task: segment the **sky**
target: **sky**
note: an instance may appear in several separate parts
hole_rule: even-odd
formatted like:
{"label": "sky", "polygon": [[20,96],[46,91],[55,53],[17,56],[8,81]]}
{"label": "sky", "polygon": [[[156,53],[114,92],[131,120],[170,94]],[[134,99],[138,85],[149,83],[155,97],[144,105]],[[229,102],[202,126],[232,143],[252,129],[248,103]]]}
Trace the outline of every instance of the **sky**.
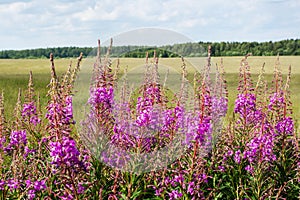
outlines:
{"label": "sky", "polygon": [[124,45],[142,42],[151,38],[154,45],[161,45],[166,43],[192,41],[196,42],[201,41],[217,42],[222,41],[276,41],[284,39],[295,39],[300,38],[300,0],[179,0],[167,0],[163,1],[151,0],[103,0],[97,1],[91,0],[0,0],[0,50],[13,49],[24,49],[71,46],[93,47],[97,45],[97,38],[105,43],[111,37],[116,39],[116,44]]}

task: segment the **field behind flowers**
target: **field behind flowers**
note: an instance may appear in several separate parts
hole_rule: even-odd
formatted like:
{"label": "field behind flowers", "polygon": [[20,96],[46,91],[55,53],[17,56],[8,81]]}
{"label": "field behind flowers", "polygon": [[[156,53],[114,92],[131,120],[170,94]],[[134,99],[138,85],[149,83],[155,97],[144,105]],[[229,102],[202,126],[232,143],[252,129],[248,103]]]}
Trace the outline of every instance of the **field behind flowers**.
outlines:
{"label": "field behind flowers", "polygon": [[[18,88],[25,90],[28,83],[29,71],[33,72],[35,90],[40,93],[42,106],[48,101],[46,95],[48,90],[47,86],[50,80],[50,64],[48,59],[0,59],[0,90],[3,90],[5,99],[4,102],[7,116],[11,114],[17,100]],[[290,89],[291,91],[291,98],[293,105],[294,117],[296,120],[300,118],[300,56],[282,56],[279,58],[281,69],[283,74],[283,78],[285,78],[288,72],[288,66],[292,65],[292,73]],[[239,67],[242,57],[212,57],[212,69],[216,64],[220,65],[222,58],[226,75],[225,76],[229,93],[229,99],[228,110],[230,114],[233,109],[234,103],[237,93]],[[270,85],[273,75],[275,62],[277,58],[274,56],[251,56],[247,59],[251,68],[252,78],[255,84],[262,66],[265,62],[265,77]],[[127,67],[130,74],[130,81],[140,83],[143,71],[139,67],[144,64],[145,59],[141,58],[122,58],[120,61],[120,68],[121,72]],[[206,62],[205,56],[200,58],[186,58],[187,69],[190,77],[191,78],[195,70],[201,71]],[[173,68],[176,72],[180,73],[182,63],[180,58],[159,58],[159,64],[165,68]],[[63,75],[71,62],[76,62],[76,59],[56,59],[56,70],[59,75]],[[85,63],[83,59],[83,68],[92,67],[93,63],[88,61]],[[168,79],[169,84],[180,80],[172,80],[172,75]],[[116,66],[116,59],[113,58],[113,66]],[[160,78],[164,79],[164,73],[162,73]]]}

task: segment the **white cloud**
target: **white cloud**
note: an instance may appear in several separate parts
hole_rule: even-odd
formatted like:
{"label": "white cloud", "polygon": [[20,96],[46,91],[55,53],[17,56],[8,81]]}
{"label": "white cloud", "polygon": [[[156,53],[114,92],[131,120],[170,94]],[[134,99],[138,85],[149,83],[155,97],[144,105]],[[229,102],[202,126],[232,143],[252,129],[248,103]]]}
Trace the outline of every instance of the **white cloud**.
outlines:
{"label": "white cloud", "polygon": [[233,0],[229,2],[221,0],[197,1],[199,0],[169,0],[165,1],[161,0],[156,1],[142,0],[133,1],[127,0],[104,0],[100,1],[90,0],[43,0],[45,1],[34,0],[4,1],[2,0],[0,4],[0,23],[1,27],[0,38],[0,49],[15,48],[24,48],[52,46],[74,46],[78,45],[87,46],[94,44],[98,37],[108,39],[109,37],[125,31],[136,29],[140,27],[148,27],[165,28],[185,34],[195,40],[219,41],[224,40],[270,40],[293,37],[300,37],[300,30],[299,26],[300,20],[300,14],[298,10],[300,4],[300,0]]}
{"label": "white cloud", "polygon": [[13,2],[15,3],[5,4],[0,4],[0,15],[2,20],[1,21],[2,26],[4,25],[5,27],[3,28],[9,27],[9,26],[19,22],[24,22],[30,18],[30,15],[23,15],[22,12],[23,11],[27,9],[31,6],[31,3],[29,2]]}
{"label": "white cloud", "polygon": [[86,21],[105,20],[116,20],[119,16],[120,10],[118,6],[113,7],[112,9],[108,9],[105,4],[103,4],[99,2],[98,1],[95,5],[89,6],[84,10],[76,13],[72,16],[84,22]]}

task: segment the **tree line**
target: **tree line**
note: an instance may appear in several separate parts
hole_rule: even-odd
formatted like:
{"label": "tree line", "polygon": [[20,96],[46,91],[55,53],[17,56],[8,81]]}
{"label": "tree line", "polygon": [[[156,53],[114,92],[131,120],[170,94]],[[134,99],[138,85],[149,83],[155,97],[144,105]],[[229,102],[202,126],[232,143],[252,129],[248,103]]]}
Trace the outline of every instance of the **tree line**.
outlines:
{"label": "tree line", "polygon": [[[255,56],[273,56],[278,54],[281,55],[300,55],[300,39],[287,39],[287,40],[263,42],[199,42],[168,45],[156,47],[157,46],[114,46],[111,50],[111,57],[131,57],[140,58],[145,57],[147,51],[150,57],[155,53],[160,57],[176,57],[180,56],[191,57],[198,57],[207,56],[207,50],[210,45],[211,47],[211,56],[242,56],[251,53]],[[20,50],[4,50],[0,51],[0,59],[38,58],[47,58],[51,52],[58,58],[77,57],[82,52],[86,56],[96,56],[96,48],[90,47],[57,47],[55,48],[44,48]],[[109,47],[101,47],[101,51],[104,55]]]}

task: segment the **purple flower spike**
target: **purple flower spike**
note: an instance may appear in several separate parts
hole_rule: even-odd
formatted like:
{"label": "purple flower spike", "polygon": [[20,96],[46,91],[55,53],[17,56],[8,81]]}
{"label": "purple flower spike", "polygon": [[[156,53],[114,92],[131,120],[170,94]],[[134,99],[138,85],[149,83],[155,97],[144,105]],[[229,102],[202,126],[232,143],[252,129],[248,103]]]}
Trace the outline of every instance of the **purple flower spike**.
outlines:
{"label": "purple flower spike", "polygon": [[33,200],[35,197],[35,190],[29,190],[28,192],[28,196],[29,200]]}
{"label": "purple flower spike", "polygon": [[176,174],[175,178],[171,181],[171,183],[174,187],[176,184],[177,183],[179,183],[179,185],[183,185],[184,183],[184,178],[182,174],[181,174],[177,176]]}
{"label": "purple flower spike", "polygon": [[[50,130],[58,128],[57,127],[57,125],[63,126],[61,125],[67,125],[74,124],[73,115],[72,100],[72,96],[67,96],[65,100],[64,104],[60,102],[49,103],[47,108],[47,112],[45,116],[49,121],[49,126]],[[61,131],[64,132],[64,131],[65,130]]]}
{"label": "purple flower spike", "polygon": [[153,101],[151,99],[147,98],[142,99],[144,98],[139,97],[137,100],[137,106],[136,104],[137,110],[137,118],[136,122],[139,126],[143,126],[147,125],[151,122],[152,118],[153,108]]}
{"label": "purple flower spike", "polygon": [[10,137],[10,141],[9,146],[13,147],[13,146],[17,147],[21,145],[21,144],[26,145],[27,143],[26,131],[25,130],[22,130],[18,131],[12,131]]}
{"label": "purple flower spike", "polygon": [[0,180],[0,190],[4,190],[4,189],[6,182],[5,180]]}
{"label": "purple flower spike", "polygon": [[218,169],[222,172],[226,171],[225,170],[225,167],[223,166],[218,166]]}
{"label": "purple flower spike", "polygon": [[113,103],[114,99],[114,92],[113,87],[108,88],[102,87],[97,87],[99,88],[94,88],[91,92],[91,96],[88,101],[94,108],[99,104],[103,103],[103,104],[107,105],[111,105]]}
{"label": "purple flower spike", "polygon": [[284,106],[284,100],[285,102],[283,95],[278,93],[274,93],[270,98],[270,102],[269,103],[268,108],[270,111],[275,110]]}
{"label": "purple flower spike", "polygon": [[72,139],[64,136],[61,142],[50,142],[50,156],[52,157],[52,161],[51,163],[57,166],[66,165],[69,167],[73,167],[77,165],[81,165],[81,163],[79,160],[80,153],[77,148],[76,146],[76,142]]}
{"label": "purple flower spike", "polygon": [[243,117],[245,117],[252,114],[255,110],[256,104],[256,99],[254,95],[249,93],[247,94],[238,94],[238,96],[235,102],[234,112],[237,113],[238,113]]}
{"label": "purple flower spike", "polygon": [[83,185],[84,184],[79,183],[78,186],[78,191],[76,191],[80,194],[83,194],[86,189]]}
{"label": "purple flower spike", "polygon": [[31,181],[30,179],[29,179],[25,181],[26,185],[26,189],[27,188],[31,187],[32,182]]}
{"label": "purple flower spike", "polygon": [[241,154],[240,156],[241,152],[242,151],[238,150],[235,152],[234,161],[238,164],[240,164],[241,158]]}
{"label": "purple flower spike", "polygon": [[194,191],[195,183],[194,182],[190,182],[188,185],[188,190],[187,191],[190,195],[194,195]]}
{"label": "purple flower spike", "polygon": [[11,191],[19,188],[20,186],[19,181],[17,180],[11,179],[7,181],[7,186],[9,187]]}
{"label": "purple flower spike", "polygon": [[228,99],[224,97],[216,98],[218,97],[213,96],[212,99],[212,107],[214,116],[224,117],[226,115],[228,107]]}
{"label": "purple flower spike", "polygon": [[273,140],[274,140],[273,136],[267,133],[263,135],[260,135],[252,139],[247,145],[248,149],[244,154],[244,158],[247,158],[250,163],[257,161],[261,162],[262,161],[272,162],[272,161],[276,160],[276,156],[273,153],[273,145],[274,147]]}
{"label": "purple flower spike", "polygon": [[293,135],[294,129],[294,122],[292,118],[291,117],[287,117],[283,119],[277,123],[276,127],[275,127],[278,133],[281,134]]}
{"label": "purple flower spike", "polygon": [[173,190],[170,194],[169,192],[169,199],[172,200],[181,198],[183,196],[182,193],[178,192],[177,190]]}
{"label": "purple flower spike", "polygon": [[38,118],[37,114],[36,107],[34,104],[34,102],[31,102],[23,105],[22,116],[24,120],[24,121],[28,121],[28,119],[30,123],[36,126],[38,124],[42,121],[40,120],[42,119]]}
{"label": "purple flower spike", "polygon": [[37,191],[40,191],[46,189],[46,180],[43,180],[39,181],[35,181],[34,185],[34,189]]}
{"label": "purple flower spike", "polygon": [[66,105],[63,110],[64,112],[66,124],[69,124],[74,123],[73,118],[73,111],[72,100],[72,96],[67,96],[65,100],[65,103]]}
{"label": "purple flower spike", "polygon": [[160,196],[162,194],[163,190],[162,188],[156,188],[155,191],[155,196]]}
{"label": "purple flower spike", "polygon": [[65,192],[63,196],[61,196],[59,197],[63,200],[73,200],[74,198],[72,195]]}
{"label": "purple flower spike", "polygon": [[33,154],[37,151],[33,149],[29,149],[29,147],[27,146],[25,146],[24,151],[25,151],[23,155],[24,159],[26,159],[27,158],[29,154]]}
{"label": "purple flower spike", "polygon": [[253,173],[254,170],[252,166],[248,165],[245,167],[245,170],[249,172],[249,173]]}

